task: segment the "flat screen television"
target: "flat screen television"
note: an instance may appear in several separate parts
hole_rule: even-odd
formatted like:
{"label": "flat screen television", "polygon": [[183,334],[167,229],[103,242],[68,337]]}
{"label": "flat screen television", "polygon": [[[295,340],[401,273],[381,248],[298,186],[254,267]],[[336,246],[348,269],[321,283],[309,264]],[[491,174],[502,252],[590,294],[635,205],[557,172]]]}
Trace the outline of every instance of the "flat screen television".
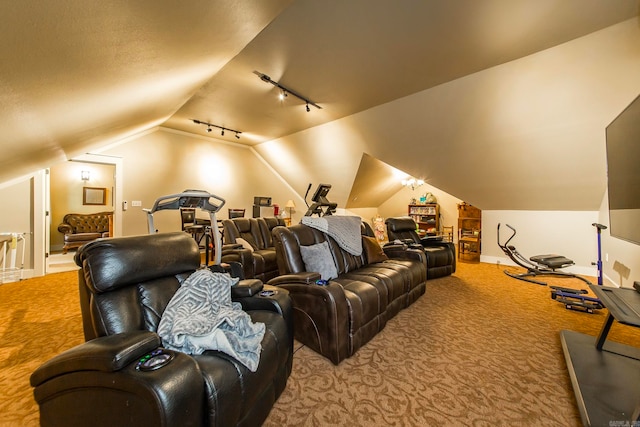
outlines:
{"label": "flat screen television", "polygon": [[609,216],[609,226],[611,236],[635,243],[640,245],[640,95],[618,115],[606,128],[606,143],[608,186]]}

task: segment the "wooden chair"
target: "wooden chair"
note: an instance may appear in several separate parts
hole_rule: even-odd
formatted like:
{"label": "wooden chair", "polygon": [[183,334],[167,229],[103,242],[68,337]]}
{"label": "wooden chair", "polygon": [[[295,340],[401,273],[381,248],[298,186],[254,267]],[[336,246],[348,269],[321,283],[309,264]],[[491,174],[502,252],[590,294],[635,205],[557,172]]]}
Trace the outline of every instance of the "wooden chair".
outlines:
{"label": "wooden chair", "polygon": [[180,210],[182,226],[182,230],[190,234],[195,239],[199,246],[206,232],[205,228],[206,224],[201,223],[196,217],[196,208],[181,208]]}
{"label": "wooden chair", "polygon": [[453,242],[454,228],[453,226],[443,226],[442,229],[442,233],[443,241],[448,242]]}

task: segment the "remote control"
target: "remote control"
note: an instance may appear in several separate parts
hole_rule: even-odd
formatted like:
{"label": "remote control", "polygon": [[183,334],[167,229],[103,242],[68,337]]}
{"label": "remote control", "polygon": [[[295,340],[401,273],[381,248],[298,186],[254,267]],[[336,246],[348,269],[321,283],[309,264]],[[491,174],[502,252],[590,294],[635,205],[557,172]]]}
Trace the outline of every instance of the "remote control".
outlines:
{"label": "remote control", "polygon": [[174,358],[174,354],[167,351],[163,349],[159,348],[150,353],[147,354],[140,359],[139,360],[136,365],[136,370],[145,372],[148,371],[153,371],[161,368],[167,365]]}
{"label": "remote control", "polygon": [[259,295],[265,297],[273,296],[275,293],[275,291],[271,290],[264,290],[260,292]]}

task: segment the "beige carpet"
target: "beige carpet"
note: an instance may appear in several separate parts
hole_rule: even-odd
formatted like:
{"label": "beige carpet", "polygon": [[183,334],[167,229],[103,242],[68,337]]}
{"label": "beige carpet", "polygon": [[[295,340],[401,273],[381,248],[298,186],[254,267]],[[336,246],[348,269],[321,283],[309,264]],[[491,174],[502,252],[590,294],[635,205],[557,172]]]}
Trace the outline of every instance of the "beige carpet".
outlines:
{"label": "beige carpet", "polygon": [[[559,333],[560,329],[570,329],[596,335],[605,317],[604,310],[593,315],[568,310],[550,298],[549,288],[523,282],[507,277],[498,266],[484,264],[461,264],[455,276],[428,281],[426,294],[388,323],[385,329],[353,357],[335,366],[306,348],[298,350],[294,359],[294,369],[286,390],[272,411],[266,425],[271,426],[355,426],[576,426],[581,424],[561,348]],[[610,338],[640,346],[640,331],[615,324]],[[582,282],[575,279],[555,279],[557,285],[582,288]]]}
{"label": "beige carpet", "polygon": [[[559,340],[560,329],[570,329],[596,335],[604,319],[604,311],[592,315],[570,311],[551,299],[549,289],[509,278],[495,265],[462,263],[454,276],[428,281],[426,294],[389,322],[384,330],[354,356],[336,367],[305,347],[298,346],[294,359],[294,368],[286,389],[266,421],[265,426],[322,426],[326,425],[363,426],[541,426],[572,426],[580,423]],[[77,297],[76,272],[55,274],[0,286],[0,426],[38,426],[38,413],[28,381],[31,371],[52,356],[83,341]],[[640,347],[640,330],[615,324],[610,335],[611,339]],[[578,280],[560,280],[561,285],[582,287]]]}

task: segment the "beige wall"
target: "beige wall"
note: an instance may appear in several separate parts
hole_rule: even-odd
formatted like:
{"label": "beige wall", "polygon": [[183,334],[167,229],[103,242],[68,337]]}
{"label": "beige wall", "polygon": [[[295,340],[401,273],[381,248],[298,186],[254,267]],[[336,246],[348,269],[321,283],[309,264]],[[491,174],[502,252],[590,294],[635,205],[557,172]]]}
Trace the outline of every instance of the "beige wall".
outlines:
{"label": "beige wall", "polygon": [[[50,169],[50,198],[51,214],[50,245],[51,251],[58,251],[62,249],[63,243],[63,235],[56,229],[62,221],[65,214],[72,213],[92,213],[110,211],[114,210],[113,200],[115,184],[114,179],[114,166],[110,165],[72,161],[55,164]],[[106,205],[83,205],[83,187],[106,188]],[[82,170],[90,171],[90,181],[81,181],[81,174]]]}
{"label": "beige wall", "polygon": [[[595,259],[595,237],[590,222],[607,220],[608,215],[598,214],[606,184],[605,128],[640,92],[640,27],[638,19],[633,19],[548,50],[485,70],[318,127],[262,144],[256,148],[276,169],[290,171],[282,175],[292,183],[303,170],[310,181],[333,183],[332,200],[344,206],[363,152],[413,176],[423,178],[452,197],[462,199],[492,214],[483,224],[483,259],[491,262],[505,259],[495,241],[496,222],[514,222],[520,233],[530,229],[532,234],[518,239],[523,253],[533,255],[542,248],[573,258],[581,271],[594,272],[591,261]],[[618,270],[629,269],[627,282],[640,279],[639,247],[616,239],[606,249],[610,259],[618,259]],[[383,217],[404,214],[408,196],[396,195],[378,207]],[[619,275],[610,263],[604,267],[611,277]]]}
{"label": "beige wall", "polygon": [[359,161],[363,152],[485,210],[568,210],[597,211],[606,185],[604,128],[640,93],[640,26],[636,18],[547,50],[485,70],[314,128],[261,144],[255,148],[292,184],[304,173],[308,181],[332,183],[332,199],[344,207],[359,166]]}
{"label": "beige wall", "polygon": [[[158,197],[178,193],[188,189],[205,190],[227,201],[217,218],[224,219],[228,217],[228,208],[245,208],[247,218],[252,216],[253,196],[272,196],[272,202],[283,208],[289,198],[294,200],[298,209],[293,215],[297,221],[304,212],[304,204],[299,198],[259,157],[251,148],[235,145],[218,140],[161,128],[156,131],[111,148],[103,153],[123,158],[124,191],[123,197],[128,203],[128,210],[123,213],[123,236],[147,234],[147,217],[142,208],[151,208]],[[181,227],[179,214],[175,211],[160,211],[154,215],[154,227],[161,232],[176,231]],[[199,212],[197,216],[206,217],[205,213]],[[140,202],[140,206],[133,206],[134,202]]]}

